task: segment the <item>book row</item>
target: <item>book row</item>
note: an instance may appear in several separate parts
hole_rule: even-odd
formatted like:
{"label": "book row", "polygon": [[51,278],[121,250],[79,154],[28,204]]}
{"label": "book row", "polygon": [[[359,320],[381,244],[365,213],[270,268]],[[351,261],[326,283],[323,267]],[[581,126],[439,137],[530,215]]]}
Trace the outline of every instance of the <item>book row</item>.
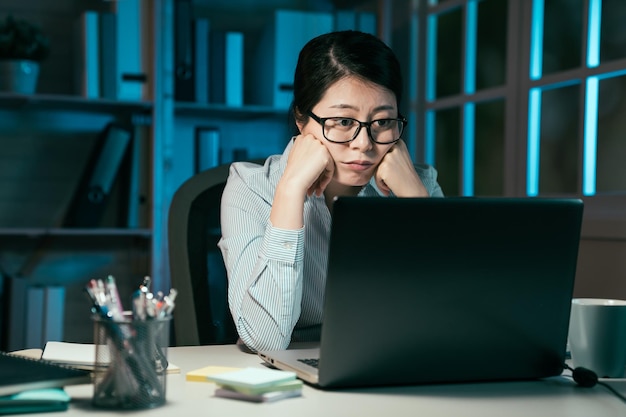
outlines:
{"label": "book row", "polygon": [[147,41],[145,15],[141,8],[146,6],[141,0],[127,0],[122,2],[116,2],[114,10],[109,12],[87,11],[83,12],[76,23],[75,50],[75,67],[76,93],[87,98],[101,98],[115,100],[140,101],[146,98],[145,86],[147,81],[143,55],[146,51],[142,47]]}
{"label": "book row", "polygon": [[221,104],[236,107],[246,104],[262,105],[286,110],[291,103],[293,84],[293,75],[300,50],[311,38],[334,30],[355,29],[376,34],[376,18],[374,13],[344,11],[332,13],[289,10],[276,10],[260,36],[249,37],[240,31],[212,30],[210,17],[198,17],[193,15],[192,2],[183,0],[176,3],[175,18],[175,96],[178,101]]}

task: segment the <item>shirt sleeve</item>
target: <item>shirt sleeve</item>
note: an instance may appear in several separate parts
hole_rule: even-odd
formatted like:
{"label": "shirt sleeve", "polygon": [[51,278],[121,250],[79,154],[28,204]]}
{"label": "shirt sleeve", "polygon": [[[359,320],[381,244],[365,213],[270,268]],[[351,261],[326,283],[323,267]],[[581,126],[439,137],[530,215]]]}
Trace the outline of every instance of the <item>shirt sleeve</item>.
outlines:
{"label": "shirt sleeve", "polygon": [[272,186],[267,187],[267,195],[263,195],[264,181],[268,181],[266,175],[245,175],[243,167],[233,164],[222,198],[221,213],[222,237],[218,245],[222,251],[229,282],[228,296],[229,306],[240,338],[251,350],[274,350],[287,348],[294,328],[300,316],[302,293],[304,230],[286,230],[273,227],[269,220],[273,195],[269,195]]}
{"label": "shirt sleeve", "polygon": [[422,181],[430,196],[431,197],[444,197],[443,191],[438,183],[437,178],[438,172],[433,166],[424,164],[416,164],[415,168],[418,175]]}

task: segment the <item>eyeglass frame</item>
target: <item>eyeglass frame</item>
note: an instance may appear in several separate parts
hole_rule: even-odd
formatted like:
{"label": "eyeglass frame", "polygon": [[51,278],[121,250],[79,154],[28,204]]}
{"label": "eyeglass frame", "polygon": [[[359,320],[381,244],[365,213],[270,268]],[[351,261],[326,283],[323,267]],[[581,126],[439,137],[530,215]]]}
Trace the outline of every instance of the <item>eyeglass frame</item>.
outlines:
{"label": "eyeglass frame", "polygon": [[[332,117],[325,117],[323,118],[316,115],[310,110],[305,113],[322,126],[322,132],[325,139],[332,143],[342,144],[349,143],[355,140],[364,125],[368,134],[368,138],[375,143],[384,145],[393,144],[399,141],[402,137],[402,135],[408,122],[406,118],[400,115],[396,118],[383,118],[377,119],[367,122],[363,122],[350,117],[340,117],[336,116]],[[332,119],[348,119],[353,120],[359,124],[359,126],[350,140],[344,141],[335,141],[326,137],[325,128],[325,121]],[[379,142],[373,138],[371,130],[371,124],[381,120],[395,120],[402,123],[402,130],[398,138],[390,142]]]}

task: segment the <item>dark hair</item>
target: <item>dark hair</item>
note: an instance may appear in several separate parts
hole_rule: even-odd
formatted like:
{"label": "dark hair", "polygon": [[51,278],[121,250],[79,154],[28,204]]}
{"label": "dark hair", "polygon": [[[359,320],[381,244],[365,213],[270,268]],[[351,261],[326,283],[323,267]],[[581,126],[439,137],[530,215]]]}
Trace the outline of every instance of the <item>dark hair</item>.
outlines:
{"label": "dark hair", "polygon": [[296,121],[300,117],[304,121],[307,113],[319,102],[330,85],[347,76],[354,76],[381,86],[393,92],[399,106],[403,88],[402,76],[399,62],[393,51],[382,40],[370,34],[358,31],[349,30],[327,33],[312,39],[304,46],[299,55],[294,77],[294,99],[292,105],[292,110]]}

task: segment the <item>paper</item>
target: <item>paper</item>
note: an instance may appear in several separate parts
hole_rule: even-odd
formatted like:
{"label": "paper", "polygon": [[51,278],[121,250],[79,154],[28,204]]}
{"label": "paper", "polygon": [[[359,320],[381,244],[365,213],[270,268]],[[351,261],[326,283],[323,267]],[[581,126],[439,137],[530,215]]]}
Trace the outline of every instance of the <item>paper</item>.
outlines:
{"label": "paper", "polygon": [[96,358],[96,346],[93,344],[87,344],[50,341],[46,343],[42,356],[42,359],[88,369],[93,369]]}
{"label": "paper", "polygon": [[279,384],[291,380],[296,379],[296,374],[293,372],[268,369],[256,368],[250,367],[234,371],[209,376],[208,379],[220,384],[234,387],[261,388]]}
{"label": "paper", "polygon": [[[94,369],[96,358],[96,345],[70,342],[49,341],[46,344],[41,358],[47,360],[54,362],[73,366],[78,368],[91,370]],[[169,362],[168,364],[167,373],[180,373],[179,367]],[[106,356],[102,360],[103,363],[108,363]],[[106,346],[103,346],[102,352],[107,352]]]}

